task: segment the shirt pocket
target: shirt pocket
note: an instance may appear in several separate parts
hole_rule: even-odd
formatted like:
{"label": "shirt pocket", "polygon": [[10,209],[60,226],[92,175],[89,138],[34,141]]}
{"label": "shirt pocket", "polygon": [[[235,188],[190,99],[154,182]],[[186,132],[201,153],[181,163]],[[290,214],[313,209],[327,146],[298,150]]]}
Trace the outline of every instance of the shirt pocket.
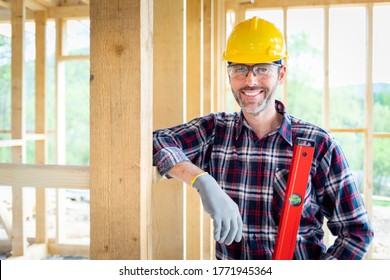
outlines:
{"label": "shirt pocket", "polygon": [[[289,173],[289,170],[283,169],[279,169],[275,172],[274,185],[273,194],[271,206],[272,210],[272,216],[275,223],[277,225],[279,224],[282,208],[287,186],[287,182]],[[310,184],[308,184],[306,191],[302,213],[302,217],[301,222],[305,219],[311,219],[314,215],[311,203]]]}

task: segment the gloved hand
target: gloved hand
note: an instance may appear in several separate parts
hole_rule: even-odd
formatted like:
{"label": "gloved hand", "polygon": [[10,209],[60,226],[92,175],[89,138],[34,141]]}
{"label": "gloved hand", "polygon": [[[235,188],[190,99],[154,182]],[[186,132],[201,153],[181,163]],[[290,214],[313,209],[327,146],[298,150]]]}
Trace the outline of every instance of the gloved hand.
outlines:
{"label": "gloved hand", "polygon": [[193,180],[192,185],[200,194],[204,209],[210,215],[213,220],[214,228],[214,237],[217,242],[224,243],[229,246],[233,241],[239,242],[242,237],[242,219],[237,205],[221,188],[214,178],[206,172],[200,175],[199,175]]}

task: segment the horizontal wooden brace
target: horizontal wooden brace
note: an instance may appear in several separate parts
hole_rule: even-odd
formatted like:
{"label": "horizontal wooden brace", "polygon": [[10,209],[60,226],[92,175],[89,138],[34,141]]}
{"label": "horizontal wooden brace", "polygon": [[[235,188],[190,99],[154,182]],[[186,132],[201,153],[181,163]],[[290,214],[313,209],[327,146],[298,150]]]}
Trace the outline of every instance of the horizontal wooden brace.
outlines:
{"label": "horizontal wooden brace", "polygon": [[9,186],[32,187],[55,188],[80,189],[89,189],[89,167],[85,166],[55,165],[16,164],[10,163],[0,163],[0,185]]}

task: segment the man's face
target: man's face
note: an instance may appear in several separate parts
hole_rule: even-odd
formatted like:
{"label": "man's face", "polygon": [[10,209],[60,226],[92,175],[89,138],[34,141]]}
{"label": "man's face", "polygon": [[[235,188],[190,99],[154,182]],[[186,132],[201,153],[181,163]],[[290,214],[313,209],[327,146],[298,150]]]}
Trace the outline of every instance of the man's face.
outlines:
{"label": "man's face", "polygon": [[[231,88],[234,96],[244,113],[255,115],[258,115],[271,105],[273,106],[277,85],[282,83],[285,76],[286,69],[285,66],[280,66],[273,64],[255,64],[257,65],[249,64],[245,65],[232,63],[228,68],[228,71]],[[247,66],[252,66],[248,68]]]}

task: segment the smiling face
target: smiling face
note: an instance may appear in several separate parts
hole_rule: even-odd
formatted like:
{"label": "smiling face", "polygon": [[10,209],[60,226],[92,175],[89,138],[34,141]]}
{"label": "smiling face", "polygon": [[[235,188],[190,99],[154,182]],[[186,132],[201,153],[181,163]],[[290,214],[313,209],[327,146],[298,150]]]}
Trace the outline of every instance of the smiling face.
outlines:
{"label": "smiling face", "polygon": [[273,105],[275,98],[275,94],[278,84],[282,83],[285,76],[286,70],[286,66],[279,66],[280,69],[277,70],[275,75],[271,76],[264,76],[256,75],[250,70],[245,78],[236,78],[230,75],[229,76],[230,83],[233,95],[236,100],[243,111],[245,113],[257,116],[271,105]]}

